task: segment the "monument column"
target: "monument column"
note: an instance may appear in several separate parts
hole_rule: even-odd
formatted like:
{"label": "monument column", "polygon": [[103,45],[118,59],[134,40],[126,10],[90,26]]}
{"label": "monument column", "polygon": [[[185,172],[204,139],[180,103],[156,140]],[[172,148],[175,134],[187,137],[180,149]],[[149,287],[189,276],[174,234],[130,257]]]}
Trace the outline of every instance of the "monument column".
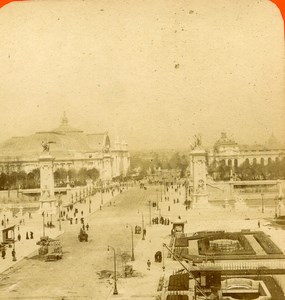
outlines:
{"label": "monument column", "polygon": [[39,157],[40,173],[40,187],[41,191],[40,204],[40,212],[45,214],[45,216],[49,215],[56,214],[56,201],[54,193],[54,183],[53,164],[54,158],[46,151]]}
{"label": "monument column", "polygon": [[201,141],[199,137],[196,142],[190,154],[191,156],[191,172],[193,180],[193,185],[192,204],[192,208],[204,208],[208,207],[208,196],[206,184],[206,152],[201,146]]}

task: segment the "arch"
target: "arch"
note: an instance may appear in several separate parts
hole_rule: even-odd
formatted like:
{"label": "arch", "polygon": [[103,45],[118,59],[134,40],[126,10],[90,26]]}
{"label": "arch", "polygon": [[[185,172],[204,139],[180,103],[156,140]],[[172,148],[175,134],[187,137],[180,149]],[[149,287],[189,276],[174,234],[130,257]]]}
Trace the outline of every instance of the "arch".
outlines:
{"label": "arch", "polygon": [[263,156],[260,160],[260,163],[263,167],[264,165],[264,160]]}
{"label": "arch", "polygon": [[246,158],[245,160],[245,164],[249,165],[249,158]]}
{"label": "arch", "polygon": [[231,167],[232,165],[232,159],[228,159],[228,166]]}
{"label": "arch", "polygon": [[256,165],[257,163],[257,158],[253,158],[253,165]]}
{"label": "arch", "polygon": [[268,164],[271,164],[272,160],[270,156],[268,159]]}
{"label": "arch", "polygon": [[234,167],[238,167],[238,159],[234,159]]}
{"label": "arch", "polygon": [[226,165],[225,159],[222,159],[220,162],[221,165]]}
{"label": "arch", "polygon": [[276,157],[275,160],[276,163],[279,163],[279,157]]}

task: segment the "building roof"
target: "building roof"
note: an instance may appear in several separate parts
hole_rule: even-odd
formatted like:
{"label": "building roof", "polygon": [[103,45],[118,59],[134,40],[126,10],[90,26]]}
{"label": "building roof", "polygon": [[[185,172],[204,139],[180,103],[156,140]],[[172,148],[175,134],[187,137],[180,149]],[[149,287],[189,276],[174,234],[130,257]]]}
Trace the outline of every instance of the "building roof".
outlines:
{"label": "building roof", "polygon": [[80,130],[69,126],[68,120],[64,114],[60,126],[51,131],[37,132],[31,135],[24,137],[13,137],[0,144],[0,156],[22,157],[30,158],[31,157],[38,157],[42,152],[42,142],[50,142],[50,153],[55,157],[72,157],[79,153],[86,153],[101,152],[110,147],[110,140],[107,132],[96,134],[87,134]]}

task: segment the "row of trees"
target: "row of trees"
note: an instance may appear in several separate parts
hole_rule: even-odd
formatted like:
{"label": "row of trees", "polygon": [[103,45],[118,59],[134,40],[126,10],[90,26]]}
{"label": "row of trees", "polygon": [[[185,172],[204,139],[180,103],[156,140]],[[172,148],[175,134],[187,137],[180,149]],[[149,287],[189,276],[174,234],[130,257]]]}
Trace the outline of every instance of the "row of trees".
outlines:
{"label": "row of trees", "polygon": [[209,165],[208,172],[215,180],[229,180],[232,176],[239,180],[268,180],[285,179],[285,159],[281,160],[273,161],[266,165],[262,164],[255,163],[251,164],[247,161],[243,162],[240,166],[236,166],[230,167],[223,163],[218,163],[220,164],[214,162]]}
{"label": "row of trees", "polygon": [[183,154],[177,152],[173,154],[163,153],[153,153],[149,156],[150,155],[145,155],[141,153],[135,154],[131,156],[131,166],[133,170],[137,170],[141,178],[145,177],[149,173],[154,174],[157,169],[179,169],[181,172],[181,177],[185,177],[186,170],[189,165],[189,160],[187,156]]}
{"label": "row of trees", "polygon": [[[248,160],[238,166],[229,166],[224,162],[214,162],[208,165],[208,174],[213,177],[214,180],[221,180],[226,181],[232,178],[239,180],[263,180],[270,179],[274,180],[279,179],[285,179],[285,159],[272,161],[265,165],[254,161],[251,165]],[[140,179],[150,173],[154,174],[157,169],[180,169],[180,176],[183,177],[186,175],[186,170],[189,165],[189,155],[178,153],[156,152],[154,153],[134,153],[131,157],[131,168],[136,171]]]}
{"label": "row of trees", "polygon": [[[27,189],[32,188],[40,188],[40,169],[35,169],[27,174],[25,171],[13,172],[9,174],[1,173],[0,176],[0,190],[14,189],[21,188]],[[66,186],[67,175],[71,185],[85,185],[87,179],[97,180],[99,177],[99,172],[96,168],[90,169],[82,168],[78,170],[72,169],[68,170],[68,171],[63,168],[59,168],[54,172],[55,186]]]}

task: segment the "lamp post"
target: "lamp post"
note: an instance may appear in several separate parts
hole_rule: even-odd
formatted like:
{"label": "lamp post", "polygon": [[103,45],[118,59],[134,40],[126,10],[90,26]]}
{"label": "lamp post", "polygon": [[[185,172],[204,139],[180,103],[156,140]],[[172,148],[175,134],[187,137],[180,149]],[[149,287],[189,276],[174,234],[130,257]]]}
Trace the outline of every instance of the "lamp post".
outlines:
{"label": "lamp post", "polygon": [[14,227],[13,234],[13,245],[12,258],[13,256],[12,261],[17,261],[16,257],[15,244],[15,229]]}
{"label": "lamp post", "polygon": [[134,249],[133,236],[133,229],[132,225],[128,224],[126,225],[127,229],[129,225],[131,229],[132,241],[132,250],[131,261],[135,261],[134,253]]}
{"label": "lamp post", "polygon": [[158,189],[156,189],[156,208],[158,211]]}
{"label": "lamp post", "polygon": [[116,266],[116,252],[114,247],[108,245],[108,252],[110,248],[113,250],[114,254],[114,288],[113,295],[118,295],[117,285],[117,281]]}
{"label": "lamp post", "polygon": [[58,203],[59,215],[59,230],[60,232],[62,227],[61,226],[61,206],[62,204],[61,193],[59,193]]}
{"label": "lamp post", "polygon": [[277,210],[278,200],[278,196],[275,196],[275,200],[274,198],[275,202],[275,217],[276,219],[278,215],[277,214]]}
{"label": "lamp post", "polygon": [[264,213],[264,197],[263,199],[264,195],[262,192],[261,196],[262,204],[262,213]]}
{"label": "lamp post", "polygon": [[281,194],[278,198],[279,202],[279,216],[282,216],[281,211],[282,206],[282,202],[283,198]]}
{"label": "lamp post", "polygon": [[142,211],[142,240],[145,240],[144,231],[144,216]]}
{"label": "lamp post", "polygon": [[103,195],[102,191],[103,187],[103,185],[101,182],[101,190],[100,188],[101,196],[101,205],[103,205]]}
{"label": "lamp post", "polygon": [[43,237],[45,237],[45,213],[43,210],[42,214],[43,220]]}
{"label": "lamp post", "polygon": [[149,225],[151,228],[151,202],[149,199],[148,203],[149,201]]}

